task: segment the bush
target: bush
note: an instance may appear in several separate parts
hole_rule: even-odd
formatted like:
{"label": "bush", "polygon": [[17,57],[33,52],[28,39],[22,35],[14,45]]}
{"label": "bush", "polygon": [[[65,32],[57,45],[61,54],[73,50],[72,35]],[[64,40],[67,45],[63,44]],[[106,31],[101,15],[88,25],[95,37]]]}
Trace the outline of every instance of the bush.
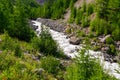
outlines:
{"label": "bush", "polygon": [[57,73],[59,69],[60,61],[55,58],[51,56],[46,56],[48,57],[45,57],[40,60],[41,62],[41,67],[49,73],[56,74]]}
{"label": "bush", "polygon": [[81,37],[85,37],[86,35],[84,34],[86,33],[80,30],[76,30],[78,31],[76,33],[77,37],[83,36]]}
{"label": "bush", "polygon": [[90,22],[90,29],[91,31],[95,31],[96,32],[96,36],[97,34],[98,36],[102,34],[108,34],[109,30],[109,28],[107,27],[109,27],[108,23],[104,20],[99,18],[96,18]]}
{"label": "bush", "polygon": [[40,39],[37,37],[33,37],[31,40],[31,44],[32,46],[35,50],[39,50],[40,46]]}
{"label": "bush", "polygon": [[111,49],[108,50],[108,54],[115,55],[117,54],[115,46],[112,44],[111,44],[109,48]]}
{"label": "bush", "polygon": [[106,40],[106,43],[109,44],[114,44],[114,40],[110,37],[109,36]]}
{"label": "bush", "polygon": [[86,50],[83,49],[83,51],[82,49],[79,55],[79,56],[76,57],[75,62],[76,63],[74,63],[70,66],[67,68],[67,72],[65,76],[65,80],[116,80],[116,79],[109,76],[104,73],[102,68],[99,63],[100,62],[94,59],[89,57],[91,56],[87,55],[86,54]]}
{"label": "bush", "polygon": [[13,54],[17,57],[22,57],[23,53],[22,55],[22,51],[19,44],[17,44],[15,48],[15,54]]}
{"label": "bush", "polygon": [[35,74],[37,73],[33,73],[30,69],[27,68],[25,63],[21,63],[23,62],[19,60],[22,60],[15,57],[11,54],[8,54],[7,51],[5,51],[1,54],[0,55],[0,73],[1,71],[0,76],[0,80],[5,80],[3,79],[8,80],[28,80],[26,79],[31,80],[38,80],[39,79],[37,75]]}
{"label": "bush", "polygon": [[4,70],[7,69],[5,70],[9,69],[10,65],[11,66],[16,62],[15,57],[14,57],[9,54],[8,55],[6,50],[1,54],[0,55],[0,71]]}
{"label": "bush", "polygon": [[64,56],[63,52],[59,49],[57,43],[53,40],[51,35],[48,30],[49,29],[46,29],[42,27],[42,32],[41,30],[40,38],[36,37],[34,37],[31,41],[31,43],[33,47],[34,48],[38,50],[44,54],[45,55],[52,55],[58,57],[63,57]]}
{"label": "bush", "polygon": [[118,26],[112,33],[112,35],[115,41],[116,39],[117,41],[120,40],[120,28]]}
{"label": "bush", "polygon": [[87,12],[86,10],[87,16],[88,16],[93,13],[94,9],[94,5],[93,4],[89,4],[87,7]]}
{"label": "bush", "polygon": [[56,56],[57,54],[57,44],[52,38],[48,30],[43,29],[41,32],[40,37],[39,50],[45,54],[46,55],[52,55]]}
{"label": "bush", "polygon": [[1,47],[4,51],[5,49],[13,51],[15,48],[15,44],[16,44],[12,38],[6,33],[5,33],[3,41],[1,45]]}
{"label": "bush", "polygon": [[81,26],[84,27],[88,27],[89,26],[89,22],[88,18],[83,16],[82,18],[82,22]]}

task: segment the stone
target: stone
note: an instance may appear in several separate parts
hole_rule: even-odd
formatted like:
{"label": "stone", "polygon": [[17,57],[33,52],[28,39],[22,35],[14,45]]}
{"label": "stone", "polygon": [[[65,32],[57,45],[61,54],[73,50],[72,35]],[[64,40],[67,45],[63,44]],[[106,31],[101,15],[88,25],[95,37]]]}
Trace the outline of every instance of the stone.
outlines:
{"label": "stone", "polygon": [[75,34],[71,34],[67,35],[66,39],[67,39],[73,36]]}
{"label": "stone", "polygon": [[109,49],[109,47],[102,47],[101,50],[102,52],[107,53],[107,52]]}
{"label": "stone", "polygon": [[70,38],[69,42],[70,44],[79,45],[80,41],[80,39],[74,36]]}
{"label": "stone", "polygon": [[117,45],[120,45],[120,41],[119,42],[118,40]]}
{"label": "stone", "polygon": [[102,43],[105,43],[107,38],[108,38],[112,35],[107,35],[100,40]]}
{"label": "stone", "polygon": [[46,71],[42,68],[38,69],[36,69],[33,71],[39,75],[43,74],[44,71]]}
{"label": "stone", "polygon": [[3,51],[0,51],[0,55],[2,52]]}
{"label": "stone", "polygon": [[2,39],[0,39],[0,42],[2,42]]}
{"label": "stone", "polygon": [[116,55],[113,59],[114,63],[115,62],[119,61],[119,57],[117,56]]}

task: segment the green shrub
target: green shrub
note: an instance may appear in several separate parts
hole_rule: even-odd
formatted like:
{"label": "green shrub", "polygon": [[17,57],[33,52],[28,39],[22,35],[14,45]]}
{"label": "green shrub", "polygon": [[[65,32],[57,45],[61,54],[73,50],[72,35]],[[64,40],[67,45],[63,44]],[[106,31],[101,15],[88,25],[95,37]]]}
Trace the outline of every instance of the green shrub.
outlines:
{"label": "green shrub", "polygon": [[94,9],[94,5],[93,4],[89,4],[87,7],[87,12],[86,10],[87,16],[88,16],[93,13]]}
{"label": "green shrub", "polygon": [[76,34],[79,38],[80,36],[85,37],[86,36],[84,32],[80,30],[77,30]]}
{"label": "green shrub", "polygon": [[101,35],[102,34],[108,34],[109,30],[109,28],[107,27],[109,27],[108,23],[104,20],[97,17],[98,18],[96,18],[90,22],[90,29],[91,31],[95,31],[97,36]]}
{"label": "green shrub", "polygon": [[15,57],[7,53],[7,51],[5,51],[1,54],[0,55],[0,69],[1,71],[7,69],[5,70],[9,69],[10,66],[14,65],[15,61],[16,63]]}
{"label": "green shrub", "polygon": [[13,54],[17,57],[22,57],[23,53],[22,55],[22,51],[19,44],[17,44],[15,48],[15,53]]}
{"label": "green shrub", "polygon": [[96,37],[95,36],[91,31],[88,35],[89,39],[90,38]]}
{"label": "green shrub", "polygon": [[83,16],[82,18],[82,22],[81,26],[84,27],[88,27],[89,26],[89,22],[88,18]]}
{"label": "green shrub", "polygon": [[15,44],[16,44],[12,38],[6,33],[5,34],[3,41],[1,45],[1,47],[3,50],[7,49],[8,50],[12,50],[12,52],[15,48]]}
{"label": "green shrub", "polygon": [[117,41],[120,40],[120,28],[118,26],[112,33],[112,35],[115,41],[116,39]]}
{"label": "green shrub", "polygon": [[114,40],[110,37],[109,36],[106,40],[106,43],[109,44],[114,44]]}
{"label": "green shrub", "polygon": [[77,8],[73,7],[72,6],[71,13],[70,17],[69,22],[72,23],[75,21],[76,13],[76,9]]}
{"label": "green shrub", "polygon": [[117,54],[115,46],[112,44],[111,44],[109,48],[111,49],[108,50],[108,54],[115,55]]}
{"label": "green shrub", "polygon": [[103,72],[103,68],[100,66],[99,61],[96,60],[92,58],[88,55],[84,54],[86,53],[86,50],[83,49],[83,51],[82,49],[79,55],[79,56],[76,57],[75,62],[76,63],[74,63],[67,68],[67,72],[65,76],[65,80],[117,80],[114,78],[109,76]]}
{"label": "green shrub", "polygon": [[55,58],[51,56],[46,56],[48,57],[45,57],[40,60],[41,62],[41,67],[49,73],[56,74],[57,73],[59,69],[60,61]]}
{"label": "green shrub", "polygon": [[40,37],[39,50],[42,52],[46,55],[54,55],[54,56],[58,55],[57,52],[58,48],[57,50],[57,44],[52,38],[48,31],[42,31]]}
{"label": "green shrub", "polygon": [[101,47],[99,46],[94,46],[92,49],[95,51],[97,51],[101,49]]}
{"label": "green shrub", "polygon": [[40,39],[37,37],[33,37],[33,39],[31,39],[31,44],[34,49],[39,50],[40,46],[39,48],[40,44]]}
{"label": "green shrub", "polygon": [[61,49],[59,49],[57,43],[53,40],[51,35],[48,30],[49,29],[42,28],[41,35],[40,33],[40,38],[36,37],[34,37],[31,41],[31,45],[32,45],[34,49],[38,50],[44,54],[45,55],[52,55],[58,57],[63,57],[64,55]]}
{"label": "green shrub", "polygon": [[37,75],[27,68],[25,64],[19,63],[21,62],[12,55],[6,54],[8,55],[3,58],[5,59],[2,58],[0,62],[0,72],[1,70],[0,76],[0,80],[5,80],[3,79],[8,80],[28,80],[26,79],[31,80],[38,80],[39,79]]}

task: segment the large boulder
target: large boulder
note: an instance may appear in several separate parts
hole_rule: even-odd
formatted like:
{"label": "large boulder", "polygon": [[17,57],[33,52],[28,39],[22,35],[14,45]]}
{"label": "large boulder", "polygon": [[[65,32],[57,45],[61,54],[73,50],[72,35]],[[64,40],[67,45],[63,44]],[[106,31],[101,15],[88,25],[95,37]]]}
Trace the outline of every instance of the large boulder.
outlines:
{"label": "large boulder", "polygon": [[74,36],[72,38],[71,36],[69,42],[70,44],[79,45],[80,41],[80,39]]}

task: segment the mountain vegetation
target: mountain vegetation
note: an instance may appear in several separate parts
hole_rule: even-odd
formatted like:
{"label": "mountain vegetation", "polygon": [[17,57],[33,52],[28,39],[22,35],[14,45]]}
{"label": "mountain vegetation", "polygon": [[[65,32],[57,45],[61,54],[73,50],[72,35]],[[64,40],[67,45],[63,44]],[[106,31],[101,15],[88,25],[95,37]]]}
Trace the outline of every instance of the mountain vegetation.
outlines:
{"label": "mountain vegetation", "polygon": [[[110,75],[104,72],[102,65],[101,65],[99,60],[94,59],[89,56],[91,55],[86,55],[86,54],[90,48],[86,48],[82,49],[79,51],[79,55],[72,59],[65,55],[64,54],[62,50],[57,43],[52,37],[48,30],[43,28],[42,27],[41,34],[37,37],[35,32],[30,28],[29,23],[30,19],[35,19],[39,17],[42,18],[57,20],[61,19],[64,20],[64,14],[68,11],[66,10],[70,9],[71,13],[69,20],[66,23],[78,25],[77,30],[75,29],[69,29],[68,31],[69,33],[73,33],[75,32],[77,37],[84,37],[86,45],[89,46],[90,41],[91,39],[97,42],[96,37],[98,37],[102,35],[106,35],[110,34],[111,36],[106,39],[105,45],[109,46],[109,50],[107,52],[111,55],[118,55],[118,51],[119,52],[116,48],[116,46],[115,42],[120,41],[120,0],[96,0],[91,3],[87,4],[85,0],[84,1],[81,7],[77,8],[74,5],[77,0],[45,0],[43,4],[36,2],[36,0],[0,0],[0,80],[117,80],[117,79]],[[87,34],[82,30],[87,28],[91,31]],[[96,49],[96,46],[95,49],[96,51],[99,47],[98,45]],[[77,27],[72,27],[75,28]]]}

